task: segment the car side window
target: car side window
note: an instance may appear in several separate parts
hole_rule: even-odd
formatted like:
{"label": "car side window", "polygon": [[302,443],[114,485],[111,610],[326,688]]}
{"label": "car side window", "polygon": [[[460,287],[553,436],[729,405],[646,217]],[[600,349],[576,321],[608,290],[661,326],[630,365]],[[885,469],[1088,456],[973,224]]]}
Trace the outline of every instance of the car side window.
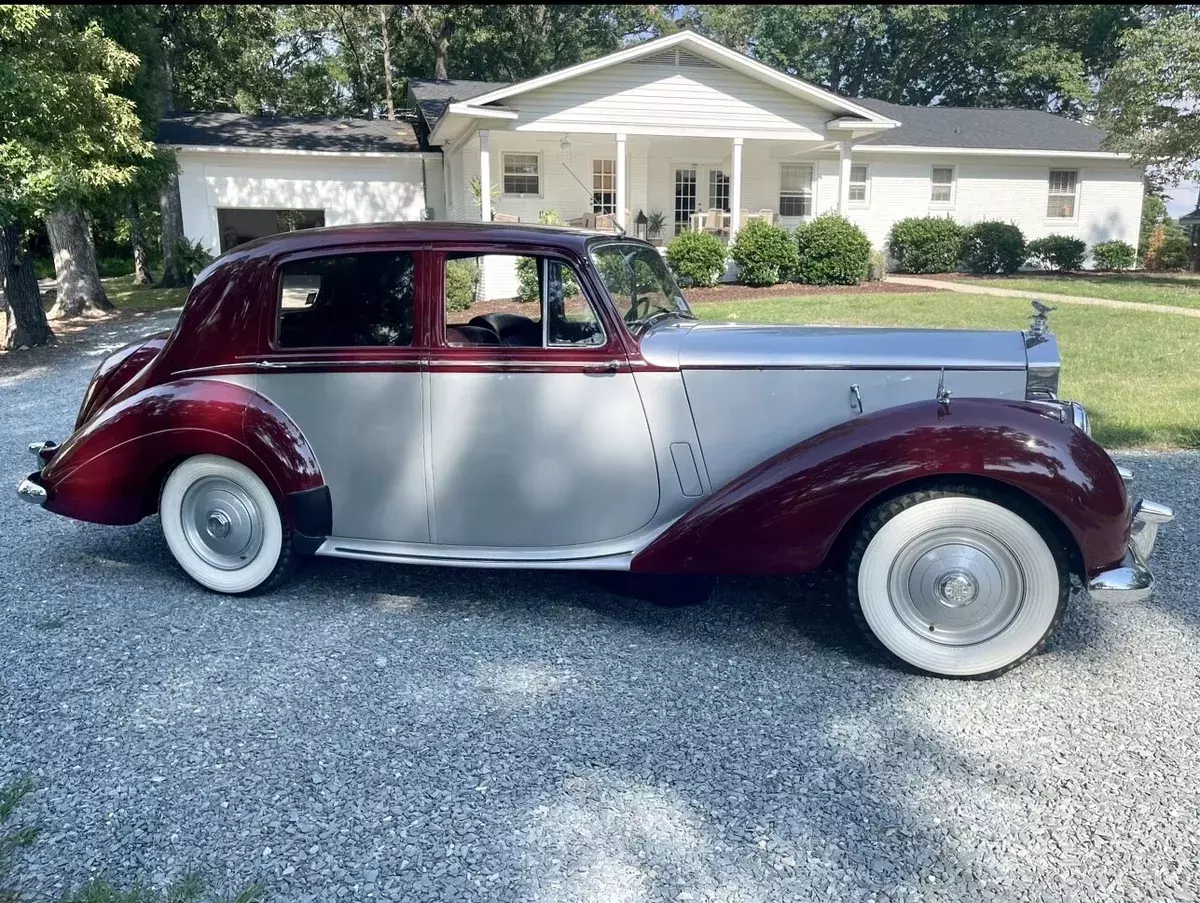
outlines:
{"label": "car side window", "polygon": [[605,340],[603,329],[591,305],[581,290],[578,278],[570,265],[550,257],[451,253],[446,256],[444,280],[446,340],[451,346],[482,346],[491,345],[536,348],[604,345]]}
{"label": "car side window", "polygon": [[282,266],[278,315],[278,345],[282,348],[403,346],[412,344],[415,288],[415,263],[411,251],[347,253],[289,262]]}

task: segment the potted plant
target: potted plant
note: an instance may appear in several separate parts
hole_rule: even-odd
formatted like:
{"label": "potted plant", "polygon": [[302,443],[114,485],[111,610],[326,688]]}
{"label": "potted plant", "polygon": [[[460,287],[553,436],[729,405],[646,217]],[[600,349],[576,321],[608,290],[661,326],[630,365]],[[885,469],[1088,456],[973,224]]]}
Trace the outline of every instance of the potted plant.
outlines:
{"label": "potted plant", "polygon": [[663,240],[661,236],[665,225],[666,219],[664,213],[660,210],[655,210],[650,212],[647,218],[647,230],[650,243],[657,247],[662,246]]}

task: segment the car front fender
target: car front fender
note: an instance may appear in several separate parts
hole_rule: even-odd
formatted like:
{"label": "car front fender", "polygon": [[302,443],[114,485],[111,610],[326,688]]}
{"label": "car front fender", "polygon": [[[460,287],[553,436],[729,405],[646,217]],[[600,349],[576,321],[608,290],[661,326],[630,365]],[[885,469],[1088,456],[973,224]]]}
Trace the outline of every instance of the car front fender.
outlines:
{"label": "car front fender", "polygon": [[912,403],[856,418],[792,446],[727,484],[679,519],[632,559],[633,571],[686,573],[799,574],[819,568],[847,524],[882,496],[903,486],[945,477],[977,478],[1006,486],[1038,502],[1070,533],[1087,574],[1095,574],[1123,559],[1129,536],[1128,500],[1123,480],[1108,454],[1082,430],[1062,421],[1051,405],[996,399],[953,399],[946,407],[933,400]]}
{"label": "car front fender", "polygon": [[133,524],[156,509],[158,490],[168,471],[179,461],[195,455],[214,454],[240,462],[255,472],[273,492],[292,528],[307,536],[328,535],[331,508],[316,456],[295,423],[268,400],[237,383],[203,378],[180,380],[147,388],[99,412],[74,433],[58,450],[37,479],[47,491],[46,508],[61,515],[102,524]]}

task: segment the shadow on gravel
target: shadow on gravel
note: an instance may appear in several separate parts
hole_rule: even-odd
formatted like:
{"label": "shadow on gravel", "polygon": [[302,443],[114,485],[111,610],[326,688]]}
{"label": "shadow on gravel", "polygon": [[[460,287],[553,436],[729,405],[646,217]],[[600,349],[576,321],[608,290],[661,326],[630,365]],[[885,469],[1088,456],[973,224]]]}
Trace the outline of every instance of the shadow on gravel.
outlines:
{"label": "shadow on gravel", "polygon": [[[944,823],[939,784],[986,786],[1000,794],[1021,782],[991,761],[978,761],[939,742],[935,723],[916,719],[905,699],[931,682],[883,666],[841,609],[839,579],[723,581],[710,604],[666,610],[606,593],[571,573],[447,570],[325,560],[309,562],[289,587],[268,596],[238,600],[210,595],[183,579],[150,521],[126,530],[82,529],[77,554],[120,570],[89,578],[137,587],[138,594],[105,602],[159,658],[110,731],[139,738],[170,723],[172,735],[225,745],[226,768],[216,772],[181,763],[197,783],[175,790],[176,773],[156,790],[259,807],[303,837],[316,831],[371,837],[370,850],[324,843],[316,853],[273,830],[247,840],[247,849],[283,851],[296,870],[233,874],[229,880],[267,879],[277,900],[304,899],[332,879],[310,871],[371,856],[381,898],[451,899],[468,889],[520,900],[756,900],[829,896],[848,900],[856,889],[923,898],[980,899],[985,874]],[[157,815],[148,836],[195,829],[185,813]],[[256,798],[239,797],[238,771],[259,774]],[[211,830],[233,831],[210,812]],[[231,867],[216,857],[209,869]]]}

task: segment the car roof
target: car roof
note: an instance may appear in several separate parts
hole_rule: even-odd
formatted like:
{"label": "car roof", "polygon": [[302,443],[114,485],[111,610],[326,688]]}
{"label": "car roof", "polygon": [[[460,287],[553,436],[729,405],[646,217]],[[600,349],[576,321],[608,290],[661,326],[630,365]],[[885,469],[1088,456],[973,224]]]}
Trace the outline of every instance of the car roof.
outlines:
{"label": "car roof", "polygon": [[569,227],[528,224],[434,221],[418,221],[334,226],[299,230],[260,238],[241,244],[230,250],[229,254],[261,256],[294,251],[331,248],[368,243],[405,242],[418,241],[521,245],[559,248],[586,254],[586,245],[593,240],[619,238],[618,234]]}

